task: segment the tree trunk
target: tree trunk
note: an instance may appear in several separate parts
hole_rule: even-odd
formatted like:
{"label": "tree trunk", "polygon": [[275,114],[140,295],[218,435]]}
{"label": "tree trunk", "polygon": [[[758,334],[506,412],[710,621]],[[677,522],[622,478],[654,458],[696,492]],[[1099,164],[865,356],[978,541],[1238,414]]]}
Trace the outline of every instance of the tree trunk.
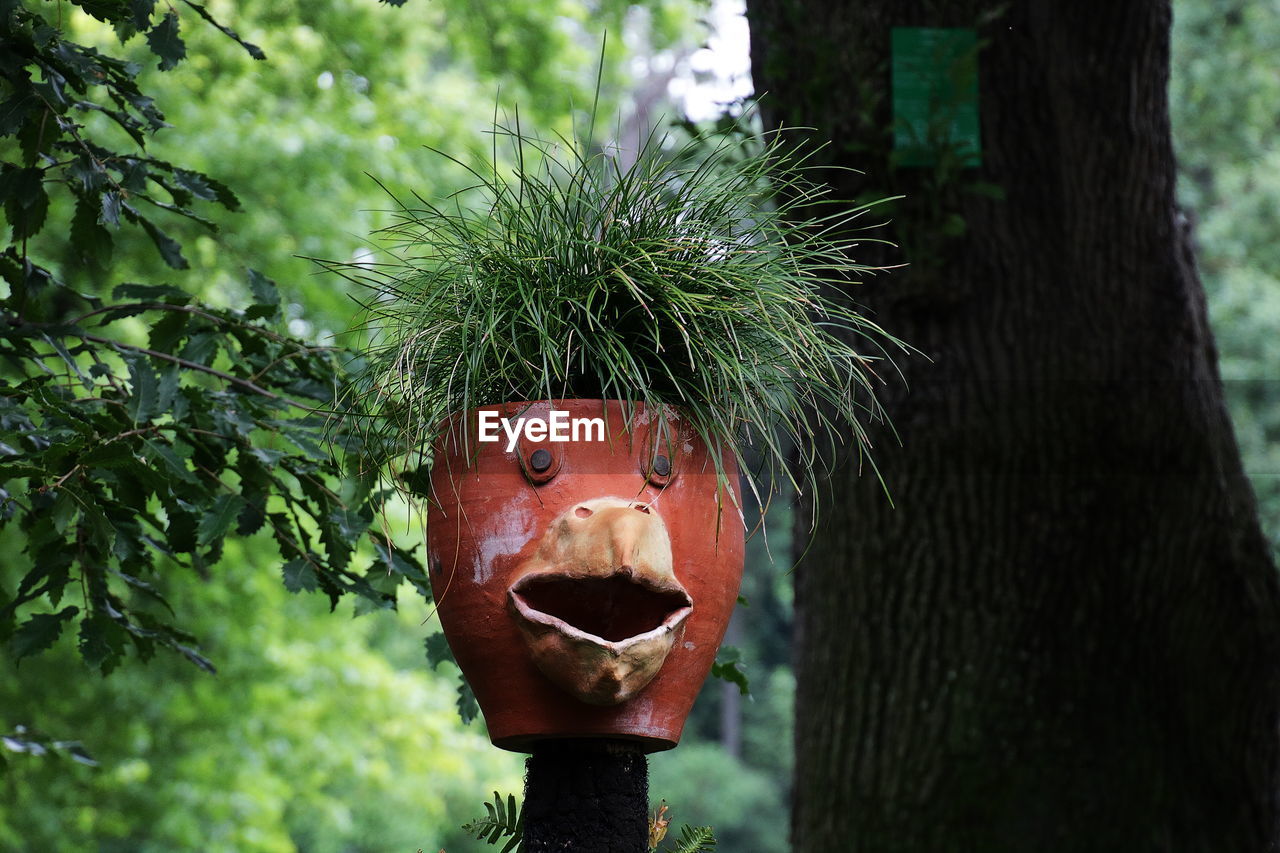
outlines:
{"label": "tree trunk", "polygon": [[[1169,3],[883,0],[855,3],[748,0],[755,78],[768,126],[810,126],[833,142],[826,159],[867,174],[839,173],[842,198],[908,195],[883,215],[902,252],[865,245],[861,262],[910,263],[850,291],[882,325],[929,355],[902,362],[908,383],[890,383],[883,396],[904,447],[882,432],[875,453],[896,506],[890,506],[876,480],[845,466],[837,474],[810,552],[797,570],[797,721],[793,838],[796,851],[1264,851],[1277,839],[1280,696],[1280,590],[1227,418],[1202,293],[1176,202],[1167,103]],[[980,39],[981,168],[896,167],[891,162],[890,27],[977,27]]]}

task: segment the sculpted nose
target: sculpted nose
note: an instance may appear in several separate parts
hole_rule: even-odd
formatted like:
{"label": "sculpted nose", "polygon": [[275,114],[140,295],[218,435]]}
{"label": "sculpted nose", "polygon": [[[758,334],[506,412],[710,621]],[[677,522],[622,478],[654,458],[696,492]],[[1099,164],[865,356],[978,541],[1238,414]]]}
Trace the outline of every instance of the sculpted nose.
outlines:
{"label": "sculpted nose", "polygon": [[669,541],[662,519],[646,504],[619,501],[605,505],[580,504],[572,511],[574,522],[566,532],[568,541],[562,543],[580,565],[591,567],[591,573],[610,574],[621,571],[631,574],[644,574],[655,580],[672,577],[672,558]]}

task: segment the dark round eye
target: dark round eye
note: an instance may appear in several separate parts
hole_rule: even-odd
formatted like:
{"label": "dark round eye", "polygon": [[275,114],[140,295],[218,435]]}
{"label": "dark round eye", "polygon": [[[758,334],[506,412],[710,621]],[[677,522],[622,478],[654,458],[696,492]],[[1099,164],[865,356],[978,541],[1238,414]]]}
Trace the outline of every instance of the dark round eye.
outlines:
{"label": "dark round eye", "polygon": [[671,461],[666,455],[658,455],[653,459],[652,472],[660,477],[666,477],[670,475],[671,469]]}
{"label": "dark round eye", "polygon": [[541,473],[547,471],[551,466],[553,459],[551,453],[545,449],[538,449],[533,452],[530,457],[530,466],[536,472]]}

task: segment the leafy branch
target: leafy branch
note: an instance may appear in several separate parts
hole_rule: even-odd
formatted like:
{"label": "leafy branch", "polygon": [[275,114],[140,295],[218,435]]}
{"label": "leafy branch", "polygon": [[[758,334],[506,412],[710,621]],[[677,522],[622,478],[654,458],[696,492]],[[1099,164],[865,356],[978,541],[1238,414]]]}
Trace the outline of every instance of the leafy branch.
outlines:
{"label": "leafy branch", "polygon": [[[717,844],[711,827],[691,827],[684,824],[681,828],[681,837],[675,848],[669,849],[665,853],[700,853],[713,850]],[[669,830],[670,820],[668,816],[669,808],[664,799],[649,820],[648,853],[657,853],[659,844],[664,840]]]}
{"label": "leafy branch", "polygon": [[713,663],[710,676],[738,686],[740,696],[750,696],[750,686],[748,677],[741,667],[742,661],[742,655],[740,650],[732,646],[722,646],[718,649],[715,662]]}
{"label": "leafy branch", "polygon": [[[0,258],[0,532],[18,546],[0,570],[0,639],[17,662],[47,649],[72,630],[85,664],[106,675],[132,651],[143,662],[163,647],[210,672],[215,668],[165,596],[175,569],[209,577],[229,537],[263,535],[277,547],[287,589],[323,591],[334,605],[349,592],[375,608],[394,608],[396,586],[405,579],[426,595],[430,585],[416,555],[383,547],[356,550],[386,498],[371,478],[348,468],[333,452],[362,452],[365,439],[329,422],[352,355],[286,335],[277,284],[253,269],[244,272],[242,308],[218,308],[171,284],[120,283],[106,297],[75,287],[65,275],[108,270],[118,232],[131,226],[146,234],[166,268],[185,269],[181,244],[150,217],[153,209],[216,230],[205,208],[240,209],[235,193],[209,175],[153,157],[145,149],[150,134],[167,125],[159,106],[138,87],[139,65],[68,40],[62,27],[67,6],[112,26],[122,43],[141,33],[163,72],[186,57],[178,12],[185,8],[260,59],[263,53],[195,2],[158,8],[152,0],[112,3],[71,0],[49,21],[42,3],[0,0],[0,32],[7,54],[0,66],[0,138],[12,138],[0,161],[0,199],[10,238]],[[136,147],[106,145],[78,115],[104,114]]]}
{"label": "leafy branch", "polygon": [[488,815],[463,825],[463,830],[493,846],[505,839],[507,840],[500,853],[507,853],[516,849],[522,840],[523,824],[523,817],[521,809],[517,804],[514,795],[509,794],[505,801],[495,790],[492,802],[484,803]]}
{"label": "leafy branch", "polygon": [[676,846],[670,853],[707,853],[714,850],[717,844],[712,827],[692,827],[684,825],[681,831],[681,837]]}

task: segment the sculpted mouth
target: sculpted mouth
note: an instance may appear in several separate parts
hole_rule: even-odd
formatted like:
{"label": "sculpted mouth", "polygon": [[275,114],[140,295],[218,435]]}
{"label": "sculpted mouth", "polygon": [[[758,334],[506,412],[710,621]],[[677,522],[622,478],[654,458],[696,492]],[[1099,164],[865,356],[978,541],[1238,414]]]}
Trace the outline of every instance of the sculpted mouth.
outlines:
{"label": "sculpted mouth", "polygon": [[609,705],[625,701],[647,685],[660,669],[692,609],[692,598],[674,579],[653,579],[622,570],[606,575],[580,575],[555,571],[525,575],[509,589],[509,605],[539,669],[557,684],[588,704]]}
{"label": "sculpted mouth", "polygon": [[628,643],[658,631],[671,631],[681,623],[691,609],[692,601],[683,589],[661,588],[623,573],[577,577],[572,575],[547,573],[527,576],[512,586],[511,596],[519,615],[526,619],[559,629],[571,635],[608,644]]}

